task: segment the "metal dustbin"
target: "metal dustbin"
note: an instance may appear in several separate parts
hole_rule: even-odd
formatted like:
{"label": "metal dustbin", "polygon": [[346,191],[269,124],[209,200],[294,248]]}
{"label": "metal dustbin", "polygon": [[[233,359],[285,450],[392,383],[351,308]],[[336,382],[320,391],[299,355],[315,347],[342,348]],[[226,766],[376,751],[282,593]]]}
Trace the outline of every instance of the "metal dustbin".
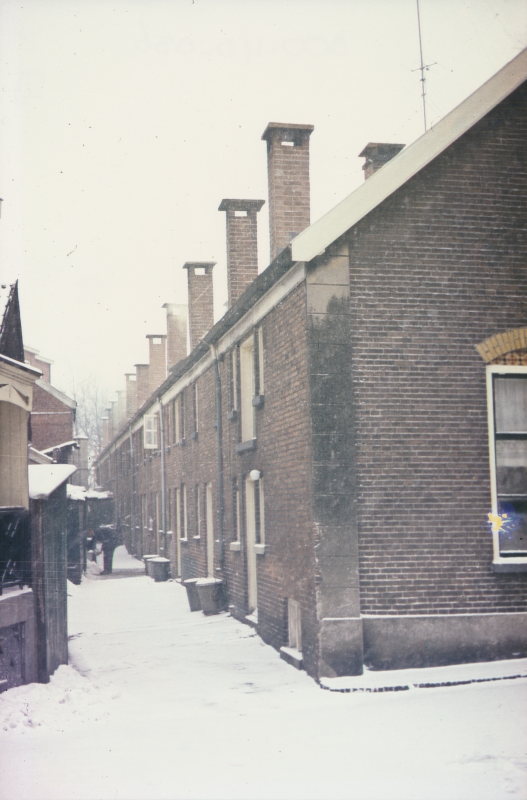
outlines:
{"label": "metal dustbin", "polygon": [[151,577],[153,577],[154,581],[159,582],[167,581],[169,577],[170,560],[164,557],[159,556],[149,560],[148,564],[151,571]]}
{"label": "metal dustbin", "polygon": [[185,587],[187,592],[187,596],[191,612],[201,610],[202,607],[198,591],[196,584],[198,579],[194,578],[182,581]]}
{"label": "metal dustbin", "polygon": [[225,604],[223,588],[223,582],[221,579],[209,578],[200,578],[196,583],[202,608],[205,615],[209,615],[218,613],[224,609]]}
{"label": "metal dustbin", "polygon": [[148,554],[143,556],[143,560],[145,567],[145,574],[152,576],[151,569],[149,566],[149,562],[154,558],[158,558],[158,554]]}

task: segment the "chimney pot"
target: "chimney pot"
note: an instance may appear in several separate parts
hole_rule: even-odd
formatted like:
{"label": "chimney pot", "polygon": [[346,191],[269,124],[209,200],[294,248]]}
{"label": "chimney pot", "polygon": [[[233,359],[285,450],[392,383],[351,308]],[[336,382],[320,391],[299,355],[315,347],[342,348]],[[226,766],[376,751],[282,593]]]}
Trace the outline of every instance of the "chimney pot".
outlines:
{"label": "chimney pot", "polygon": [[385,165],[389,161],[397,155],[405,146],[404,144],[381,143],[369,142],[359,155],[359,157],[365,157],[365,162],[362,168],[365,174],[365,181]]}
{"label": "chimney pot", "polygon": [[269,199],[270,239],[270,254],[271,262],[287,246],[294,237],[310,225],[309,143],[309,137],[314,129],[314,125],[269,122],[261,138],[267,142]]}
{"label": "chimney pot", "polygon": [[213,283],[212,272],[216,262],[186,262],[182,267],[188,271],[188,302],[190,345],[191,352],[198,343],[213,325]]}
{"label": "chimney pot", "polygon": [[261,200],[237,199],[223,199],[218,210],[226,212],[227,251],[228,293],[228,303],[229,307],[233,304],[258,275],[257,224],[257,215],[265,201]]}
{"label": "chimney pot", "polygon": [[167,368],[169,369],[187,356],[187,337],[188,315],[188,306],[185,304],[165,303],[162,308],[166,309],[167,321]]}

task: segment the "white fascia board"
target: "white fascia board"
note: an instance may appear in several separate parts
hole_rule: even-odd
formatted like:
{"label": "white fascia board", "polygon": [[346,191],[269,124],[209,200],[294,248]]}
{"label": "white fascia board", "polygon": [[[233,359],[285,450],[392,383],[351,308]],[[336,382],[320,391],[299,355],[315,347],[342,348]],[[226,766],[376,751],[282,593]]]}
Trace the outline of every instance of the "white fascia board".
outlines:
{"label": "white fascia board", "polygon": [[56,399],[60,401],[67,406],[72,409],[76,409],[77,405],[76,401],[70,398],[62,392],[50,384],[42,378],[40,378],[36,381],[36,385],[42,388]]}
{"label": "white fascia board", "polygon": [[507,97],[527,79],[527,48],[481,87],[412,144],[403,150],[357,189],[329,212],[297,236],[291,243],[293,261],[310,261],[324,250],[432,161]]}

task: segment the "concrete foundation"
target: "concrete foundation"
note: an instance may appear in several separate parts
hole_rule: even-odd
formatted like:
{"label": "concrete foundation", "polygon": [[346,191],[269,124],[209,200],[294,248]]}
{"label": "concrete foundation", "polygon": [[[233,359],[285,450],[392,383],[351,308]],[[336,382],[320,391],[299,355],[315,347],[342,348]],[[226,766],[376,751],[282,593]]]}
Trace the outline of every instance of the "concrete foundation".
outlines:
{"label": "concrete foundation", "polygon": [[385,670],[440,666],[452,664],[500,660],[527,656],[527,613],[502,614],[377,617],[362,617],[364,652],[364,664],[372,669]]}

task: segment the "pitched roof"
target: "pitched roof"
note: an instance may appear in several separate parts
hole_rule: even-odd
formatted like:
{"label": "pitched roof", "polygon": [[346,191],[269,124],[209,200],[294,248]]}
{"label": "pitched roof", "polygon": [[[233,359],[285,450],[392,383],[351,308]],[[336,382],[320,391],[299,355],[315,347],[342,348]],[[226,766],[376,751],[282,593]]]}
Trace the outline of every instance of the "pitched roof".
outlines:
{"label": "pitched roof", "polygon": [[17,361],[24,363],[24,351],[18,292],[18,280],[10,286],[3,284],[0,287],[0,354],[4,355]]}
{"label": "pitched roof", "polygon": [[527,79],[527,49],[525,49],[475,92],[412,144],[403,150],[351,194],[320,219],[302,232],[291,242],[292,256],[294,261],[309,261],[321,253],[331,244],[445,150],[508,96]]}

